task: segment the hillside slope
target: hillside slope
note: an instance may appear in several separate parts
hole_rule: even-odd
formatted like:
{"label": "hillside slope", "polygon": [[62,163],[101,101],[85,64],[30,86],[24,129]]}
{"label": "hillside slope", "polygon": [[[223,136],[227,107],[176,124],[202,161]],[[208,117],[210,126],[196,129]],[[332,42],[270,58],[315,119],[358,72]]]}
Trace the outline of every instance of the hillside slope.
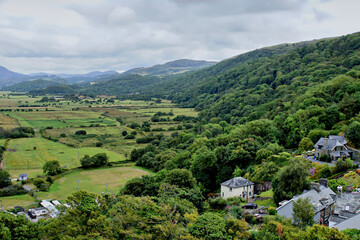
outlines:
{"label": "hillside slope", "polygon": [[151,67],[145,68],[135,68],[127,71],[123,73],[123,75],[132,74],[136,74],[144,76],[146,75],[155,76],[163,76],[177,74],[195,70],[197,70],[211,66],[215,64],[216,64],[216,62],[210,61],[200,60],[180,59],[180,60],[171,61],[164,64],[159,64]]}

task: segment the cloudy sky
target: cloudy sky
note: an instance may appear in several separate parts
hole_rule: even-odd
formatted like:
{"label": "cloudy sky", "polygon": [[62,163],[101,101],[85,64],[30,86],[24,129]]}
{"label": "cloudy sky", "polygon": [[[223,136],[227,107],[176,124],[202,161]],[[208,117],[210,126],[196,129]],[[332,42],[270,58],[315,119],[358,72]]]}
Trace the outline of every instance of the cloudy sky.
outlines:
{"label": "cloudy sky", "polygon": [[343,35],[359,31],[360,16],[358,12],[360,8],[360,0],[0,0],[0,65],[17,72],[26,73],[42,72],[55,73],[82,73],[97,70],[112,70],[123,71],[134,67],[147,66],[183,58],[213,60],[220,60],[252,50],[263,47],[288,42],[295,42]]}

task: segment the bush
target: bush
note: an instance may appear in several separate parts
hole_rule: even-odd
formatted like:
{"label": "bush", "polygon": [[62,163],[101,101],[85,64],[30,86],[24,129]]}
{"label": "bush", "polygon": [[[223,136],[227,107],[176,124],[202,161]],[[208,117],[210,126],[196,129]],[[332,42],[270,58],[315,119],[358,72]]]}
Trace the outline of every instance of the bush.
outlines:
{"label": "bush", "polygon": [[19,195],[27,193],[27,191],[19,184],[16,184],[0,189],[0,197],[10,196]]}
{"label": "bush", "polygon": [[79,130],[75,132],[75,135],[85,135],[88,133],[84,130]]}
{"label": "bush", "polygon": [[85,155],[80,161],[82,167],[85,168],[92,168],[97,167],[104,166],[108,164],[108,156],[105,154],[107,153],[99,153],[91,157],[89,155]]}
{"label": "bush", "polygon": [[269,207],[268,212],[269,215],[277,215],[277,213],[276,208],[272,207]]}
{"label": "bush", "polygon": [[214,199],[211,199],[209,200],[209,204],[212,209],[222,210],[227,206],[227,202],[226,199],[222,198],[218,198]]}
{"label": "bush", "polygon": [[65,133],[61,133],[60,136],[60,137],[65,138],[66,136],[66,134]]}
{"label": "bush", "polygon": [[231,206],[228,210],[228,214],[233,217],[237,219],[240,219],[242,216],[242,208],[239,206]]}
{"label": "bush", "polygon": [[97,142],[96,145],[96,147],[100,147],[104,144],[101,142]]}
{"label": "bush", "polygon": [[128,135],[128,132],[124,130],[123,132],[122,130],[122,136],[124,136],[124,137]]}
{"label": "bush", "polygon": [[126,136],[125,135],[124,139],[135,139],[135,135],[131,134]]}

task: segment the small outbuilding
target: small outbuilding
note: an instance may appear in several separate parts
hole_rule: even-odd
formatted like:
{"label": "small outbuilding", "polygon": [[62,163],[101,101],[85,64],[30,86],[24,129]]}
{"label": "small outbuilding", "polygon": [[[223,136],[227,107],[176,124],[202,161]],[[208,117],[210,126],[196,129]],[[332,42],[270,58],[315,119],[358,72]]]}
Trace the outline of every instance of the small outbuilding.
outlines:
{"label": "small outbuilding", "polygon": [[19,181],[28,180],[28,174],[26,173],[21,174],[19,176],[19,180],[18,178]]}
{"label": "small outbuilding", "polygon": [[254,193],[254,183],[244,178],[240,177],[236,177],[231,179],[220,184],[221,186],[221,197],[225,198],[234,197],[240,197],[248,199],[248,198],[253,197]]}

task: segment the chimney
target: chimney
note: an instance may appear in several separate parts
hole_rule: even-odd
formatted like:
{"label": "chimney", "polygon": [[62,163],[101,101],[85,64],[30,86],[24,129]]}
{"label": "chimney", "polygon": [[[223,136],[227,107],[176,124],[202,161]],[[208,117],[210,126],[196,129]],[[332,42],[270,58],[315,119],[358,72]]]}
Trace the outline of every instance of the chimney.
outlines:
{"label": "chimney", "polygon": [[324,186],[324,187],[328,188],[328,180],[323,178],[319,179],[319,184]]}
{"label": "chimney", "polygon": [[325,138],[323,139],[324,147],[322,148],[327,149],[328,147],[328,138]]}
{"label": "chimney", "polygon": [[310,185],[310,190],[314,189],[315,190],[318,192],[320,192],[320,184],[319,183],[311,182]]}
{"label": "chimney", "polygon": [[340,184],[337,188],[337,190],[340,197],[342,194],[342,187]]}

